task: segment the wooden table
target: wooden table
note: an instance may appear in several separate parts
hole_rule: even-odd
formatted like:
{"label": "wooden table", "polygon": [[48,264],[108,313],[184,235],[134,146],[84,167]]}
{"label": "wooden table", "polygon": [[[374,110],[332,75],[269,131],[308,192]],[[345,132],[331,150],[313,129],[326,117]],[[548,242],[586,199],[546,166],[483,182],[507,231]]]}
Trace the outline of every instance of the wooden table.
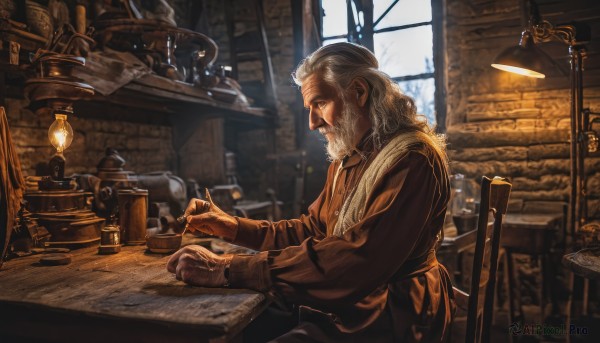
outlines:
{"label": "wooden table", "polygon": [[112,255],[97,255],[97,247],[72,250],[72,263],[61,266],[44,266],[39,263],[39,254],[14,259],[6,262],[0,271],[0,342],[26,338],[32,341],[81,342],[215,342],[235,340],[246,326],[267,306],[267,299],[262,293],[241,289],[216,289],[189,286],[177,280],[165,267],[169,256],[146,252],[146,246],[125,246],[120,253]]}
{"label": "wooden table", "polygon": [[501,246],[505,249],[509,281],[508,287],[509,303],[509,322],[514,323],[517,311],[514,302],[518,301],[519,315],[523,317],[523,311],[519,283],[515,276],[515,270],[513,262],[513,253],[524,254],[540,259],[541,284],[538,288],[540,315],[538,323],[545,323],[546,298],[549,292],[553,312],[558,309],[555,286],[551,279],[556,273],[556,267],[550,261],[550,255],[557,242],[558,236],[562,231],[565,216],[561,213],[552,213],[550,214],[531,214],[507,215],[502,230]]}
{"label": "wooden table", "polygon": [[[507,214],[504,219],[501,240],[501,244],[504,248],[508,248],[512,252],[543,254],[549,252],[555,235],[559,231],[563,221],[563,214],[519,214]],[[476,240],[477,231],[473,230],[468,232],[457,235],[445,236],[437,252],[438,257],[446,267],[453,278],[460,276],[460,256],[464,251],[474,248]],[[455,232],[455,230],[448,230],[445,232]],[[489,222],[490,228],[493,222]]]}

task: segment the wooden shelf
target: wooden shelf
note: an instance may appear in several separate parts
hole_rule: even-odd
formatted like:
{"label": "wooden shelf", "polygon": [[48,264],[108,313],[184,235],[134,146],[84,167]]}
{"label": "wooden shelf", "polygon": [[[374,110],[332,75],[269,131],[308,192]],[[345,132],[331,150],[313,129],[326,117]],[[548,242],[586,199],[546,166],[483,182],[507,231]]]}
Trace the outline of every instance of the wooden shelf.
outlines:
{"label": "wooden shelf", "polygon": [[[108,53],[109,57],[93,52],[94,56],[86,57],[86,67],[76,68],[75,75],[96,89],[96,93],[92,98],[76,101],[76,105],[86,108],[88,112],[96,112],[92,107],[99,104],[111,104],[126,109],[129,114],[126,119],[130,119],[137,115],[143,117],[147,113],[169,115],[169,121],[177,121],[177,115],[187,116],[191,115],[204,118],[222,117],[231,123],[239,123],[249,128],[274,127],[277,123],[277,116],[272,110],[248,106],[240,103],[221,100],[235,98],[235,91],[223,88],[201,88],[188,83],[172,80],[154,73],[140,61],[130,54],[114,52]],[[44,38],[20,29],[6,22],[0,21],[0,72],[20,75],[19,78],[25,80],[34,75],[27,56],[45,45]],[[19,65],[10,64],[8,49],[11,41],[20,45]],[[119,54],[123,54],[122,59],[118,59]],[[119,68],[113,68],[116,63]],[[104,109],[98,109],[99,113]]]}

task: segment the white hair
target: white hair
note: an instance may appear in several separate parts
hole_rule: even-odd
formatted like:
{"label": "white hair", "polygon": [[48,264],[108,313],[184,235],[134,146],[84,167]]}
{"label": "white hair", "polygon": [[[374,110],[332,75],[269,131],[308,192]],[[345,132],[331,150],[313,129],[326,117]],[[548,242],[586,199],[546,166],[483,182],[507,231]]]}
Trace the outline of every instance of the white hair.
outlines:
{"label": "white hair", "polygon": [[413,99],[403,93],[397,83],[385,73],[379,70],[379,64],[373,53],[366,48],[352,43],[342,42],[321,47],[303,60],[292,74],[293,81],[301,87],[303,82],[311,75],[318,74],[320,80],[336,88],[345,104],[348,96],[349,87],[354,79],[362,78],[369,84],[368,112],[372,127],[372,131],[369,137],[375,147],[380,148],[395,136],[402,132],[413,131],[419,131],[431,136],[434,143],[433,149],[446,161],[445,144],[442,138],[436,134],[434,130],[418,113]]}

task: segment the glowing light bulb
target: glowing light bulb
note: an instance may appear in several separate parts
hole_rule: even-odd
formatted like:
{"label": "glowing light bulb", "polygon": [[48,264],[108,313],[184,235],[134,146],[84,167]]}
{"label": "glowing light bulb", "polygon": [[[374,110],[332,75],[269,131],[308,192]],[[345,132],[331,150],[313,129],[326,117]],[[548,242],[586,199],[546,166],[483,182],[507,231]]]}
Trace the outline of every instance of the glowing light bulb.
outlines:
{"label": "glowing light bulb", "polygon": [[71,145],[73,138],[73,131],[71,125],[68,123],[66,114],[55,114],[55,120],[49,128],[48,133],[48,137],[51,144],[57,149],[57,153],[61,153]]}
{"label": "glowing light bulb", "polygon": [[545,78],[545,74],[540,73],[533,70],[508,65],[500,64],[491,64],[491,66],[497,69],[525,76],[536,78]]}

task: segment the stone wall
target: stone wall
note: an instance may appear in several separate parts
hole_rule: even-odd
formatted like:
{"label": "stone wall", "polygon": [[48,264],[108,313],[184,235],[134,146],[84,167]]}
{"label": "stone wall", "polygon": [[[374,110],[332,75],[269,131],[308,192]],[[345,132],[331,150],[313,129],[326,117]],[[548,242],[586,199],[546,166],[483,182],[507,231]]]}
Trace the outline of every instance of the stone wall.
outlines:
{"label": "stone wall", "polygon": [[[525,208],[530,201],[568,202],[570,181],[569,172],[570,106],[568,46],[558,41],[539,44],[540,48],[554,58],[555,63],[567,73],[562,73],[557,68],[549,68],[546,79],[534,79],[503,72],[490,67],[491,60],[505,48],[518,44],[522,27],[520,0],[489,1],[479,0],[446,1],[446,25],[448,82],[447,101],[447,132],[453,173],[462,173],[475,180],[483,175],[509,177],[513,183],[513,209]],[[600,3],[592,1],[562,1],[537,0],[542,17],[555,25],[575,20],[588,23],[592,30],[592,41],[587,44],[588,57],[584,62],[584,107],[600,113]],[[594,153],[586,158],[586,172],[588,176],[589,210],[592,217],[600,217],[599,197],[600,193],[600,154]]]}
{"label": "stone wall", "polygon": [[[139,174],[155,171],[173,170],[175,166],[175,152],[172,146],[172,128],[168,125],[152,124],[128,121],[108,120],[86,118],[86,113],[76,112],[67,119],[73,128],[74,136],[72,144],[64,153],[66,160],[65,176],[75,173],[95,173],[97,164],[105,154],[105,149],[109,147],[117,149],[127,162],[125,169]],[[14,143],[22,165],[24,176],[44,175],[45,165],[54,153],[54,148],[50,145],[47,134],[49,127],[54,120],[50,113],[42,113],[36,114],[27,108],[28,100],[17,98],[6,98],[5,104],[10,128]]]}
{"label": "stone wall", "polygon": [[[167,114],[160,120],[146,121],[147,114],[142,111],[122,117],[111,115],[105,119],[80,112],[68,118],[75,132],[73,144],[65,153],[67,160],[66,174],[95,172],[97,163],[103,157],[106,146],[116,148],[127,161],[126,169],[140,174],[160,170],[178,171],[179,176],[196,178],[200,184],[208,186],[225,181],[224,166],[214,167],[209,164],[224,162],[213,158],[216,152],[224,153],[226,149],[235,152],[237,156],[239,178],[249,199],[265,198],[264,191],[269,187],[275,188],[283,199],[292,193],[280,186],[293,179],[294,165],[277,167],[277,153],[296,150],[293,107],[297,90],[292,84],[289,76],[294,66],[290,2],[286,0],[264,0],[266,25],[270,52],[273,63],[278,100],[277,110],[280,121],[277,129],[257,129],[251,126],[233,125],[228,120],[211,120],[198,127],[194,133],[195,138],[190,140],[177,152],[173,146],[173,127]],[[54,151],[47,139],[47,130],[53,119],[49,114],[35,114],[27,109],[28,101],[21,96],[17,85],[5,100],[11,131],[26,175],[37,175]],[[171,0],[178,26],[198,30],[214,39],[219,47],[218,64],[229,65],[229,43],[224,15],[224,1],[208,0],[203,3],[186,0]],[[235,1],[237,17],[242,19],[235,25],[237,34],[255,26],[249,11],[253,10],[251,2]],[[255,78],[260,66],[246,65],[240,71],[241,78]],[[195,160],[184,170],[180,170],[177,161],[178,157]],[[203,10],[204,14],[191,13],[192,10]],[[207,146],[213,152],[207,155]]]}
{"label": "stone wall", "polygon": [[[296,163],[281,163],[280,155],[293,152],[297,149],[294,108],[298,90],[293,84],[290,75],[294,68],[294,50],[291,5],[290,0],[264,0],[263,4],[266,30],[270,56],[272,60],[277,99],[278,124],[276,129],[259,129],[248,126],[233,125],[226,128],[227,132],[225,143],[226,149],[235,152],[239,179],[248,199],[260,199],[265,197],[264,192],[267,188],[275,189],[279,198],[289,205],[293,197],[293,178],[297,172],[295,169]],[[219,48],[218,64],[230,65],[229,41],[225,18],[225,0],[209,0],[204,2],[203,10],[207,13],[200,17],[198,22],[189,24],[193,27],[206,29],[205,33],[215,40]],[[253,1],[234,1],[235,36],[256,28]],[[239,64],[239,81],[261,79],[261,63],[253,62]]]}

